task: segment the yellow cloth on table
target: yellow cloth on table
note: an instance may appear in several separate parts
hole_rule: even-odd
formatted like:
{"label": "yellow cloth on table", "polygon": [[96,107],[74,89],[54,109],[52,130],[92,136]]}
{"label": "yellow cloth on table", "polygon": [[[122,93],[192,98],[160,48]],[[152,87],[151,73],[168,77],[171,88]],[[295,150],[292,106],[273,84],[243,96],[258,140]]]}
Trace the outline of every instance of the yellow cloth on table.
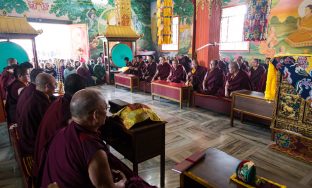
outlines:
{"label": "yellow cloth on table", "polygon": [[118,71],[120,71],[124,73],[125,72],[130,69],[128,68],[130,67],[121,67],[123,68],[119,68]]}
{"label": "yellow cloth on table", "polygon": [[130,129],[132,127],[136,124],[144,121],[149,119],[153,121],[161,121],[157,114],[156,113],[152,111],[152,109],[145,105],[144,104],[134,103],[135,104],[130,104],[125,107],[114,115],[115,116],[119,116],[119,117],[122,121],[126,129]]}

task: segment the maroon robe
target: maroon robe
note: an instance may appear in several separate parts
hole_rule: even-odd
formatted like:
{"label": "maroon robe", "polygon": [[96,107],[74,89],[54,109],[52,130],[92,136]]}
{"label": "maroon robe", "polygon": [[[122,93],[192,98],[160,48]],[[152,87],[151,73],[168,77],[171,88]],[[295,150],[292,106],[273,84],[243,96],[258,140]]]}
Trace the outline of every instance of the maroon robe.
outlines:
{"label": "maroon robe", "polygon": [[266,87],[267,75],[267,71],[265,71],[265,72],[262,76],[259,83],[258,90],[257,91],[261,92],[265,92]]}
{"label": "maroon robe", "polygon": [[244,90],[242,89],[251,90],[251,84],[250,80],[248,76],[244,71],[240,70],[234,78],[232,78],[229,74],[228,79],[229,84],[228,89],[229,94],[230,96],[231,92],[238,90]]}
{"label": "maroon robe", "polygon": [[143,76],[143,80],[148,81],[146,82],[151,82],[152,79],[156,72],[157,64],[154,62],[146,64],[144,70],[142,78]]}
{"label": "maroon robe", "polygon": [[37,134],[35,146],[34,159],[35,164],[34,167],[34,174],[36,177],[42,160],[43,161],[44,161],[46,156],[45,150],[48,146],[53,137],[59,129],[63,128],[63,127],[67,126],[68,122],[68,121],[71,117],[70,110],[70,103],[72,96],[69,95],[65,93],[65,95],[60,97],[53,102],[49,107],[44,115],[39,127]]}
{"label": "maroon robe", "polygon": [[130,73],[135,75],[139,77],[143,76],[142,75],[142,70],[144,66],[145,62],[144,64],[144,61],[140,62],[136,62],[133,66],[133,70],[132,68]]}
{"label": "maroon robe", "polygon": [[168,77],[169,81],[172,82],[176,83],[185,82],[186,73],[182,65],[179,64],[175,70],[172,65],[170,75],[170,77]]}
{"label": "maroon robe", "polygon": [[170,73],[171,67],[169,63],[164,62],[163,64],[158,64],[157,67],[157,75],[155,75],[155,80],[167,80],[168,77]]}
{"label": "maroon robe", "polygon": [[203,94],[219,96],[224,96],[224,89],[225,81],[224,83],[225,77],[223,71],[218,68],[216,68],[211,71],[209,71],[204,84],[205,84],[205,86],[206,90],[202,91],[205,93]]}
{"label": "maroon robe", "polygon": [[252,90],[254,91],[258,91],[260,90],[259,85],[261,78],[265,72],[264,66],[263,68],[260,64],[256,70],[255,71],[252,67],[250,71],[250,79],[252,86]]}
{"label": "maroon robe", "polygon": [[29,98],[36,89],[36,85],[32,83],[31,82],[28,86],[23,89],[18,98],[17,105],[16,113],[16,117],[20,117],[21,112],[25,105],[24,105],[26,100]]}
{"label": "maroon robe", "polygon": [[5,107],[7,115],[7,121],[9,125],[15,123],[16,123],[16,114],[17,104],[19,96],[18,94],[18,90],[26,86],[24,83],[17,79],[15,79],[7,88],[7,94]]}
{"label": "maroon robe", "polygon": [[198,65],[195,72],[194,73],[193,72],[191,76],[191,80],[193,87],[193,89],[196,91],[200,91],[202,90],[202,86],[204,78],[206,74],[207,70],[205,67],[201,66]]}
{"label": "maroon robe", "polygon": [[132,175],[128,176],[130,174],[124,171],[126,170],[114,168],[114,163],[118,163],[129,171],[132,171],[119,160],[111,154],[109,152],[106,146],[100,138],[98,134],[88,131],[75,122],[69,123],[69,125],[62,129],[56,134],[51,143],[48,151],[46,161],[43,167],[42,179],[41,180],[41,187],[47,187],[49,183],[57,182],[60,187],[82,187],[86,188],[90,187],[94,187],[89,179],[88,166],[93,157],[98,150],[104,150],[107,154],[111,169],[122,170],[128,178],[126,185],[129,187],[136,185],[135,187],[151,187],[141,179]]}
{"label": "maroon robe", "polygon": [[38,129],[41,121],[44,115],[50,104],[50,101],[48,97],[44,93],[37,90],[35,90],[29,98],[24,102],[24,106],[21,110],[20,115],[17,120],[21,139],[20,141],[22,153],[25,154],[33,154],[34,152],[36,138]]}
{"label": "maroon robe", "polygon": [[15,78],[13,74],[8,71],[9,68],[5,68],[2,73],[0,77],[0,93],[3,100],[6,100],[7,93],[7,89],[8,85],[12,83],[13,82]]}

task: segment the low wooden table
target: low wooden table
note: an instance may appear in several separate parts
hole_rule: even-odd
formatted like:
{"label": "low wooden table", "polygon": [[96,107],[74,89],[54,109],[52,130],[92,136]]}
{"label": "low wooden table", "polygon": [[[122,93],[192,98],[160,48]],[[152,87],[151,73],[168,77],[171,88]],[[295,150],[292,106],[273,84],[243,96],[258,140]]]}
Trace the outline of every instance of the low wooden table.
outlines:
{"label": "low wooden table", "polygon": [[131,74],[127,74],[119,73],[114,75],[115,83],[116,88],[117,86],[117,85],[125,87],[130,89],[130,90],[132,93],[134,88],[139,88],[139,78],[136,76]]}
{"label": "low wooden table", "polygon": [[186,102],[188,107],[189,107],[190,99],[190,93],[191,87],[186,85],[183,83],[176,83],[159,80],[158,80],[151,82],[151,92],[152,98],[154,101],[154,96],[158,96],[164,98],[174,101],[179,102],[180,104],[180,108],[182,108],[182,103],[185,102]]}
{"label": "low wooden table", "polygon": [[274,103],[265,99],[264,97],[264,93],[252,91],[244,90],[239,90],[241,91],[236,91],[232,93],[232,97],[231,118],[231,126],[233,126],[233,124],[234,112],[238,112],[241,113],[241,121],[243,118],[244,114],[255,117],[270,121],[272,121],[273,115],[273,113]]}
{"label": "low wooden table", "polygon": [[[180,175],[180,187],[183,188],[201,188],[205,187],[222,188],[235,188],[240,187],[235,183],[230,180],[230,177],[236,170],[237,165],[242,161],[233,157],[224,152],[214,148],[208,148],[205,152],[205,157],[202,159],[194,163],[191,167],[184,171]],[[282,177],[274,174],[267,170],[262,168],[256,164],[257,175],[268,179],[280,184],[285,185],[289,188],[291,187],[295,188],[299,187],[302,188],[307,186],[297,185],[296,186],[296,182],[290,180],[286,177]]]}
{"label": "low wooden table", "polygon": [[103,138],[107,143],[109,145],[133,163],[133,172],[138,176],[138,164],[142,162],[157,156],[160,155],[160,182],[161,186],[164,186],[165,176],[165,124],[168,122],[157,122],[149,121],[143,122],[128,130],[122,124],[119,120],[115,118],[109,117],[106,124],[103,128]]}

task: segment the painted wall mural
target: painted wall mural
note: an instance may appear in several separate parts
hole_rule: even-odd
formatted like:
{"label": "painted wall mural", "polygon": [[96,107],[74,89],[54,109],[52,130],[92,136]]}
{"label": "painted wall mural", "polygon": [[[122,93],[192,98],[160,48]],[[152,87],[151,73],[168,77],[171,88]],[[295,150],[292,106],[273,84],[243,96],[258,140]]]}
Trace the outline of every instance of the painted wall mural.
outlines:
{"label": "painted wall mural", "polygon": [[[265,57],[272,57],[277,54],[282,54],[291,53],[295,54],[300,53],[312,53],[312,36],[310,35],[312,31],[312,0],[272,0],[271,10],[269,18],[269,22],[268,37],[266,41],[260,42],[250,42],[250,50],[246,52],[221,52],[221,57],[226,58],[234,59],[237,55],[242,55],[248,60],[255,58],[265,59]],[[237,5],[246,3],[246,0],[224,0],[224,7]]]}
{"label": "painted wall mural", "polygon": [[[83,23],[87,24],[88,28],[89,45],[90,55],[91,58],[96,58],[103,50],[103,42],[97,37],[104,33],[108,24],[113,25],[117,24],[116,18],[117,16],[115,2],[114,0],[78,0],[80,1],[72,0],[10,0],[0,4],[0,14],[6,13],[10,16],[26,16],[29,18],[36,18],[71,21],[75,24],[79,24]],[[132,24],[134,28],[139,34],[143,34],[144,37],[139,40],[137,44],[139,50],[153,50],[154,48],[151,37],[151,33],[150,0],[131,0],[132,10]]]}
{"label": "painted wall mural", "polygon": [[179,18],[179,47],[178,52],[161,52],[161,48],[157,44],[157,25],[156,10],[157,12],[156,5],[156,0],[152,0],[151,5],[151,15],[152,35],[152,39],[154,47],[157,51],[159,55],[166,55],[164,56],[170,55],[168,56],[180,55],[191,54],[192,50],[192,45],[193,17],[194,9],[193,5],[192,0],[174,0],[174,16],[178,16]]}

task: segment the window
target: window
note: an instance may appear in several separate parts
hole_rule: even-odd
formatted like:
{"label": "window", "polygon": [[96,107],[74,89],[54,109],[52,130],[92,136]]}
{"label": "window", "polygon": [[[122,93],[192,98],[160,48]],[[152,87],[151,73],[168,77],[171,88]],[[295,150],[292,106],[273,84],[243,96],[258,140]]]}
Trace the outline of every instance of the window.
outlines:
{"label": "window", "polygon": [[179,17],[173,17],[172,22],[172,44],[163,44],[161,48],[162,48],[162,51],[178,51],[179,45],[178,46],[179,42]]}
{"label": "window", "polygon": [[241,5],[239,6],[224,8],[222,11],[220,39],[221,40],[220,49],[222,51],[242,51],[249,50],[249,43],[244,41],[243,40],[243,31],[245,15],[247,11],[247,6],[245,5]]}

